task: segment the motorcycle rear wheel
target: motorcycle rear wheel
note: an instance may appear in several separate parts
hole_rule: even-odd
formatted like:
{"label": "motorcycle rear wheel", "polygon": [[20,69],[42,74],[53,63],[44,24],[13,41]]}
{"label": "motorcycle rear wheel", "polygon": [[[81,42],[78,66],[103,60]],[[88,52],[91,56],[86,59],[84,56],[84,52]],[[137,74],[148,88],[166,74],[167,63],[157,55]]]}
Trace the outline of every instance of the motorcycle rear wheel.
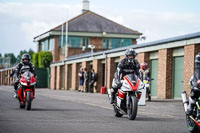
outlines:
{"label": "motorcycle rear wheel", "polygon": [[138,100],[136,96],[130,96],[130,104],[128,110],[127,108],[128,118],[130,120],[134,120],[136,118],[137,114]]}
{"label": "motorcycle rear wheel", "polygon": [[30,110],[31,108],[31,100],[32,102],[31,97],[31,92],[29,91],[27,91],[26,96],[26,103],[27,107],[26,105],[26,110]]}
{"label": "motorcycle rear wheel", "polygon": [[200,131],[199,127],[198,127],[194,121],[187,115],[186,116],[186,122],[188,131],[190,131],[192,133],[199,133]]}

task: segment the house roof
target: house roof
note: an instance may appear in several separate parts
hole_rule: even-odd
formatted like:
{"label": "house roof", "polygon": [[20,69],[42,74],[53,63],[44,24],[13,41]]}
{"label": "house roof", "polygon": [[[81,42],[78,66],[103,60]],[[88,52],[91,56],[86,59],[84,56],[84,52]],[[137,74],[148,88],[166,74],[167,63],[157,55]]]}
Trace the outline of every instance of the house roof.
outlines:
{"label": "house roof", "polygon": [[[76,17],[75,17],[68,21],[68,32],[81,32],[98,33],[103,33],[103,32],[115,34],[128,34],[141,35],[143,34],[135,30],[130,29],[126,27],[108,19],[93,12],[88,10],[88,11],[85,12]],[[40,34],[42,35],[51,31],[62,31],[62,24],[60,24],[60,25],[42,34]],[[63,23],[64,27],[64,33],[66,30],[66,23]],[[34,39],[38,37],[40,36],[40,35],[38,36],[37,35]]]}
{"label": "house roof", "polygon": [[[100,33],[104,32],[108,33],[123,34],[142,34],[137,31],[130,29],[121,25],[106,18],[95,13],[91,11],[86,11],[86,12],[68,21],[68,31],[71,32],[91,32]],[[59,26],[51,30],[56,31],[61,31],[62,29],[62,25],[59,25]],[[65,30],[66,25],[64,22],[64,32]]]}

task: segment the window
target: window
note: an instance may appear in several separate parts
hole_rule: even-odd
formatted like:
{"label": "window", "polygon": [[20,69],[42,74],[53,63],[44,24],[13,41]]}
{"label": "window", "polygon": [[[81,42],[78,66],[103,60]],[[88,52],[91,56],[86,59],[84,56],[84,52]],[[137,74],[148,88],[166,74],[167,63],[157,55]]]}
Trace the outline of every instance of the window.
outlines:
{"label": "window", "polygon": [[85,37],[83,37],[81,43],[83,48],[84,45],[86,48],[88,48],[89,42],[89,38]]}
{"label": "window", "polygon": [[81,39],[80,37],[69,37],[68,40],[68,47],[80,47]]}
{"label": "window", "polygon": [[121,45],[121,39],[116,38],[112,38],[111,41],[111,48],[119,48]]}
{"label": "window", "polygon": [[102,48],[108,49],[109,47],[110,49],[109,44],[109,38],[103,38],[103,44]]}
{"label": "window", "polygon": [[117,48],[121,47],[128,46],[132,45],[132,39],[125,38],[127,39],[119,38],[104,38],[103,41],[103,46],[101,47],[105,48],[109,48],[109,49],[113,48]]}
{"label": "window", "polygon": [[51,52],[54,48],[54,38],[52,36],[49,41],[49,49]]}
{"label": "window", "polygon": [[46,39],[41,41],[40,43],[40,47],[39,45],[40,48],[40,51],[47,51],[55,49],[54,48],[54,38],[49,38],[51,39]]}
{"label": "window", "polygon": [[[66,35],[63,35],[63,38],[62,37],[61,35],[59,36],[59,48],[63,47],[64,46],[66,45]],[[62,40],[63,39],[63,40]],[[63,41],[63,42],[62,42]]]}
{"label": "window", "polygon": [[128,46],[132,45],[132,39],[121,39],[122,46]]}

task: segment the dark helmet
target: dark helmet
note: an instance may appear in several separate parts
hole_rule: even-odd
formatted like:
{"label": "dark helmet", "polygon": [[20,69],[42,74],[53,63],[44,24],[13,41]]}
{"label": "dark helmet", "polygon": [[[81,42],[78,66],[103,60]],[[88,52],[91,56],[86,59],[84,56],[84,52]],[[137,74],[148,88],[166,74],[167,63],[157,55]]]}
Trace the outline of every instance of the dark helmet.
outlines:
{"label": "dark helmet", "polygon": [[[128,60],[128,62],[133,62],[134,61],[137,54],[136,53],[134,49],[132,48],[128,49],[127,49],[125,53],[126,57]],[[129,58],[128,56],[133,56],[133,58]]]}
{"label": "dark helmet", "polygon": [[134,49],[132,48],[128,49],[127,49],[125,53],[126,56],[131,56],[131,55],[135,57],[137,55]]}
{"label": "dark helmet", "polygon": [[198,53],[195,57],[195,64],[200,64],[200,53]]}
{"label": "dark helmet", "polygon": [[31,58],[29,54],[23,54],[22,58],[22,62],[25,63],[24,60],[27,59],[28,61],[29,62]]}

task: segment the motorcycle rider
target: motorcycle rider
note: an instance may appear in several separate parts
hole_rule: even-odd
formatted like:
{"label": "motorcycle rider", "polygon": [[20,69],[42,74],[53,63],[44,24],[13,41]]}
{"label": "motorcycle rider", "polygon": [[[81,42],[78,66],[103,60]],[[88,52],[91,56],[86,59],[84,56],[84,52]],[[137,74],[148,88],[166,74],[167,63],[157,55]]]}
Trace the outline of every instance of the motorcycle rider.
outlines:
{"label": "motorcycle rider", "polygon": [[[146,67],[149,65],[145,62],[141,64],[140,75],[140,79],[144,82],[145,79],[147,81],[150,82],[150,69]],[[147,89],[148,99],[148,101],[152,100],[150,99],[151,95],[151,92],[149,86]]]}
{"label": "motorcycle rider", "polygon": [[117,69],[114,75],[114,77],[111,90],[111,96],[110,103],[113,104],[115,95],[117,91],[122,85],[121,81],[122,77],[128,74],[132,74],[132,73],[137,75],[138,77],[139,75],[139,73],[140,65],[136,59],[135,58],[137,54],[136,53],[134,49],[132,48],[126,50],[125,55],[126,57],[120,61],[117,67]]}
{"label": "motorcycle rider", "polygon": [[[20,74],[22,74],[26,71],[29,71],[33,73],[35,77],[37,77],[35,71],[35,70],[32,63],[30,62],[30,58],[31,59],[29,54],[24,54],[22,57],[21,62],[18,64],[16,66],[14,71],[16,75],[16,80],[14,84],[14,94],[15,92],[14,97],[17,98],[18,96],[18,95],[17,91],[20,78]],[[13,73],[11,76],[14,75]]]}
{"label": "motorcycle rider", "polygon": [[186,113],[189,115],[191,115],[193,111],[193,109],[195,105],[197,99],[200,95],[200,53],[198,53],[195,58],[195,72],[193,77],[191,77],[190,81],[190,85],[192,89],[191,90],[189,100],[189,105]]}

